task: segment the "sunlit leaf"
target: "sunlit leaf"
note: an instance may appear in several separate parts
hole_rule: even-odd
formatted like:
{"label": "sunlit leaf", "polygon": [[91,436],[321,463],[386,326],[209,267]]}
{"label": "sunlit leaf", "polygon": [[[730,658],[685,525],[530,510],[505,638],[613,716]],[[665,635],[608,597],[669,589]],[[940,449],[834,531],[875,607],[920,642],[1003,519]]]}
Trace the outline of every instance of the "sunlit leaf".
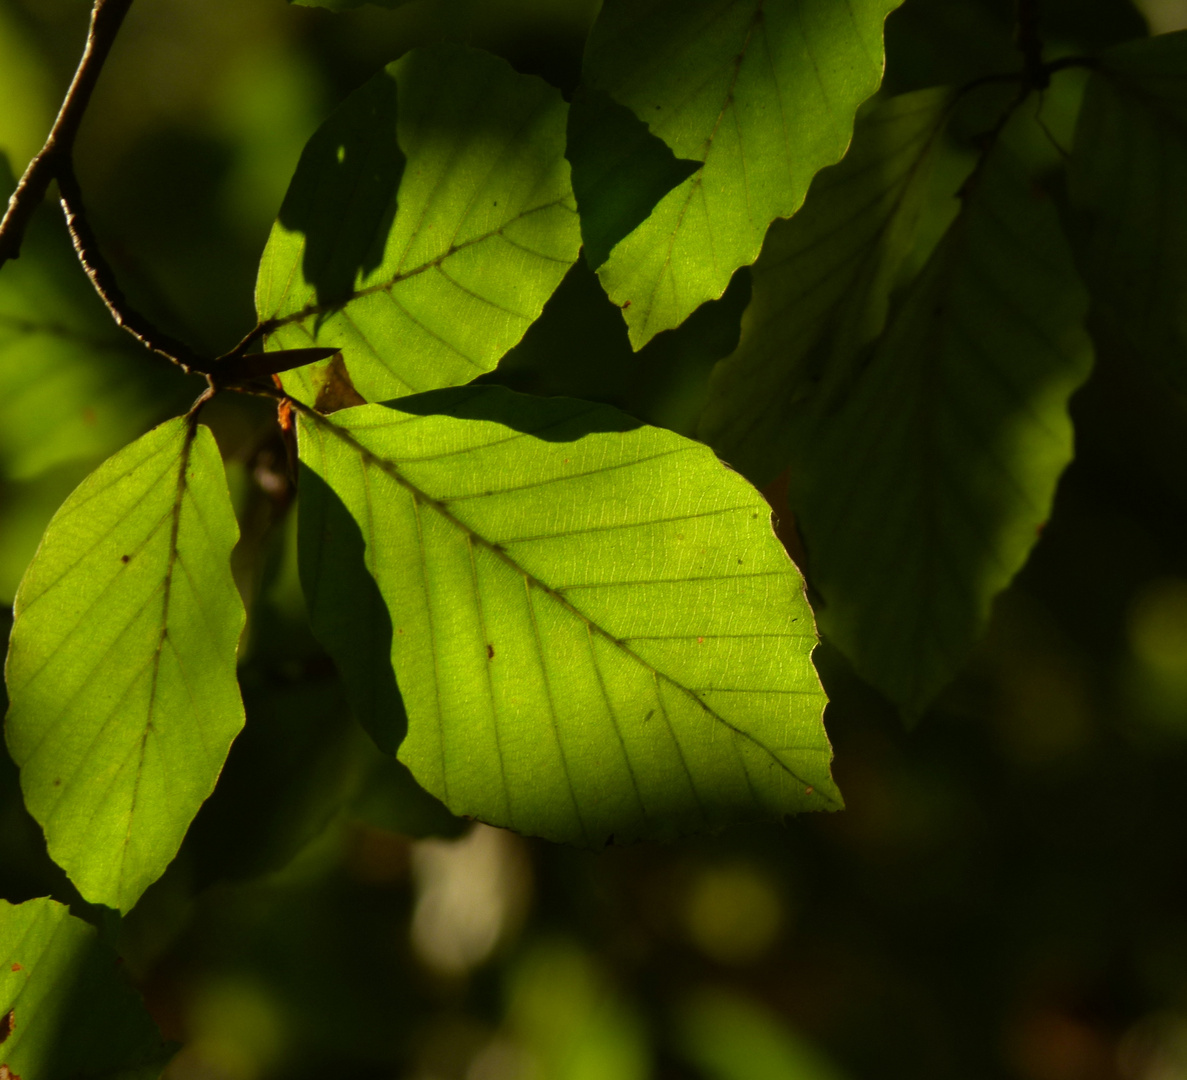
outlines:
{"label": "sunlit leaf", "polygon": [[704,167],[669,193],[644,222],[614,248],[599,274],[611,299],[622,306],[636,349],[660,331],[677,326],[702,302],[721,295],[735,270],[756,260],[771,220],[792,215],[801,205],[814,173],[841,158],[849,142],[856,107],[877,89],[883,70],[882,23],[897,0],[606,0],[588,44],[585,67],[588,84],[630,107],[681,158],[702,161]]}
{"label": "sunlit leaf", "polygon": [[[67,461],[98,457],[110,453],[148,427],[159,404],[153,402],[154,393],[167,399],[177,382],[115,325],[80,269],[55,206],[50,204],[36,214],[25,237],[20,258],[6,263],[0,273],[0,475],[25,479]],[[0,206],[15,185],[0,154]]]}
{"label": "sunlit leaf", "polygon": [[35,899],[16,906],[0,899],[0,1075],[27,1080],[70,1080],[77,1077],[156,1077],[170,1055],[137,994],[120,976],[114,951],[100,940],[94,927],[69,913],[68,907],[48,899]]}
{"label": "sunlit leaf", "polygon": [[853,382],[861,352],[884,328],[891,291],[899,282],[899,271],[911,251],[928,186],[937,138],[942,130],[950,100],[948,92],[928,90],[892,99],[875,109],[857,125],[853,145],[843,162],[818,174],[804,207],[790,220],[773,223],[752,274],[753,292],[738,348],[716,366],[697,432],[722,458],[760,485],[768,482],[785,468],[791,456],[794,414],[813,396],[829,396]]}
{"label": "sunlit leaf", "polygon": [[209,430],[179,418],[161,425],[105,462],[77,488],[55,515],[18,591],[6,673],[10,702],[5,731],[29,810],[45,830],[50,853],[88,900],[127,911],[173,857],[195,812],[212,790],[230,743],[244,722],[234,659],[245,613],[231,577],[229,557],[238,535],[219,454]]}
{"label": "sunlit leaf", "polygon": [[[661,429],[643,427],[615,409],[567,399],[531,399],[493,386],[425,394],[390,407],[363,406],[301,423],[302,509],[313,524],[331,519],[318,503],[338,504],[332,529],[319,536],[302,523],[302,573],[317,630],[320,606],[344,617],[354,603],[363,560],[385,604],[390,655],[408,709],[408,733],[398,752],[419,782],[454,812],[549,838],[590,845],[717,827],[730,821],[840,805],[829,774],[830,749],[820,721],[824,697],[809,657],[816,638],[799,575],[771,531],[769,508],[758,493],[699,444]],[[357,645],[324,638],[337,660]]]}
{"label": "sunlit leaf", "polygon": [[585,259],[594,270],[603,264],[613,247],[647,218],[659,199],[701,167],[701,162],[678,160],[667,145],[650,131],[647,125],[628,109],[605,94],[580,88],[572,100],[569,114],[567,156],[572,168],[572,184],[579,211]]}
{"label": "sunlit leaf", "polygon": [[[416,391],[463,383],[492,368],[533,322],[579,252],[580,234],[564,151],[567,107],[557,91],[488,54],[453,45],[415,50],[374,77],[327,120],[307,145],[264,254],[257,291],[257,311],[269,328],[268,348],[297,348],[316,344],[341,348],[355,387],[368,400],[390,399]],[[306,369],[284,376],[287,390],[312,402],[312,373]]]}
{"label": "sunlit leaf", "polygon": [[1077,128],[1070,171],[1072,202],[1084,212],[1089,229],[1085,270],[1095,305],[1133,349],[1161,364],[1180,385],[1187,385],[1187,202],[1182,195],[1187,189],[1187,30],[1127,44],[1107,52],[1089,80]]}
{"label": "sunlit leaf", "polygon": [[917,713],[953,675],[984,628],[993,598],[1022,566],[1047,518],[1058,478],[1073,454],[1067,399],[1089,374],[1092,353],[1082,326],[1087,304],[1053,205],[1000,144],[966,191],[961,212],[896,310],[850,398],[806,432],[792,462],[790,500],[807,548],[809,576],[824,600],[817,612],[822,630],[847,654],[859,673],[908,711]]}

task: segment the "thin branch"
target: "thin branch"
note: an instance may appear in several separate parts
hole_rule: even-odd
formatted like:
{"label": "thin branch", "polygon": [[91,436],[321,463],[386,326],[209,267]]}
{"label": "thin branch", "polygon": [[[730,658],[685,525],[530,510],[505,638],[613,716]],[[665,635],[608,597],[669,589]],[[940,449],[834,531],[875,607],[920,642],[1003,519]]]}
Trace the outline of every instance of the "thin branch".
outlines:
{"label": "thin branch", "polygon": [[188,373],[192,371],[207,373],[212,365],[197,355],[187,346],[160,331],[128,304],[116,281],[114,272],[101,253],[85,214],[81,194],[70,159],[57,164],[57,177],[62,206],[73,245],[85,272],[117,325],[128,332],[147,348],[169,359]]}
{"label": "thin branch", "polygon": [[0,265],[18,257],[25,232],[34,211],[43,200],[50,182],[57,178],[63,163],[69,163],[79,126],[105,62],[132,0],[95,0],[84,52],[54,124],[41,151],[33,158],[9,200],[8,208],[0,224]]}

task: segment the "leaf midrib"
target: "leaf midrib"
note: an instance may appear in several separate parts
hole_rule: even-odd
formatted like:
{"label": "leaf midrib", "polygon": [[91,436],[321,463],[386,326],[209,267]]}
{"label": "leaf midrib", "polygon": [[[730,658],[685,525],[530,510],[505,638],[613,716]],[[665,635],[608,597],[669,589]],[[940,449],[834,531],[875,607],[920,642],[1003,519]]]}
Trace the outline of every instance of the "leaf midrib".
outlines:
{"label": "leaf midrib", "polygon": [[[756,746],[790,777],[803,786],[813,786],[790,767],[769,746],[752,734],[737,727],[700,698],[697,693],[651,663],[619,638],[612,634],[565,597],[523,567],[499,545],[476,532],[450,512],[447,506],[422,490],[403,474],[395,463],[380,457],[359,442],[348,429],[341,427],[302,403],[293,399],[293,407],[313,424],[321,426],[349,447],[362,458],[363,462],[378,468],[412,496],[415,505],[428,505],[469,539],[493,554],[531,587],[535,587],[605,640],[627,655],[656,678],[661,679],[700,706],[709,717],[719,723],[734,735]],[[704,448],[695,443],[677,452],[699,451]],[[836,799],[821,791],[820,796],[836,806]]]}

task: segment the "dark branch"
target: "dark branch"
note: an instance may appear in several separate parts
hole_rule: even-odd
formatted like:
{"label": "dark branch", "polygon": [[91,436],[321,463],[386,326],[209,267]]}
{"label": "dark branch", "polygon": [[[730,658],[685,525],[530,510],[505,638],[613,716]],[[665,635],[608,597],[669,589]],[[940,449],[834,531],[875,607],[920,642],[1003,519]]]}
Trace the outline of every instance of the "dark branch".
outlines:
{"label": "dark branch", "polygon": [[105,62],[132,0],[95,0],[85,49],[55,122],[41,151],[33,158],[9,200],[8,208],[0,224],[0,267],[8,260],[18,257],[25,232],[33,213],[44,197],[51,181],[57,179],[64,164],[69,164],[79,126]]}
{"label": "dark branch", "polygon": [[74,248],[87,275],[117,325],[128,332],[147,348],[171,360],[187,372],[195,371],[206,373],[213,366],[195,354],[189,347],[161,332],[128,304],[115,279],[114,273],[100,251],[84,211],[81,192],[74,174],[71,162],[67,159],[57,165],[57,178],[63,211]]}

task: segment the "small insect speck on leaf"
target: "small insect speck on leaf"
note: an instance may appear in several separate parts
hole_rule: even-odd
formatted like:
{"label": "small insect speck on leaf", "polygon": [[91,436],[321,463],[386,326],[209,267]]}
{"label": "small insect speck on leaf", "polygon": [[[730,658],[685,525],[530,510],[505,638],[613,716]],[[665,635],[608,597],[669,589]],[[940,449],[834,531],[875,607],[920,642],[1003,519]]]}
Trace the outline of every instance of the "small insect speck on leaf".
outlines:
{"label": "small insect speck on leaf", "polygon": [[622,310],[628,309],[631,305],[633,301],[629,300],[624,301],[621,306]]}
{"label": "small insect speck on leaf", "polygon": [[55,778],[52,785],[56,787],[61,785],[61,779],[59,778]]}
{"label": "small insect speck on leaf", "polygon": [[495,655],[493,645],[488,643],[486,647],[488,659],[493,659]]}
{"label": "small insect speck on leaf", "polygon": [[814,790],[813,786],[809,786],[805,788],[804,795],[809,796],[813,794]]}
{"label": "small insect speck on leaf", "polygon": [[126,554],[121,556],[121,563],[126,564],[130,562],[130,556]]}
{"label": "small insect speck on leaf", "polygon": [[644,723],[648,722],[654,714],[656,710],[652,709],[648,713],[644,718]]}

